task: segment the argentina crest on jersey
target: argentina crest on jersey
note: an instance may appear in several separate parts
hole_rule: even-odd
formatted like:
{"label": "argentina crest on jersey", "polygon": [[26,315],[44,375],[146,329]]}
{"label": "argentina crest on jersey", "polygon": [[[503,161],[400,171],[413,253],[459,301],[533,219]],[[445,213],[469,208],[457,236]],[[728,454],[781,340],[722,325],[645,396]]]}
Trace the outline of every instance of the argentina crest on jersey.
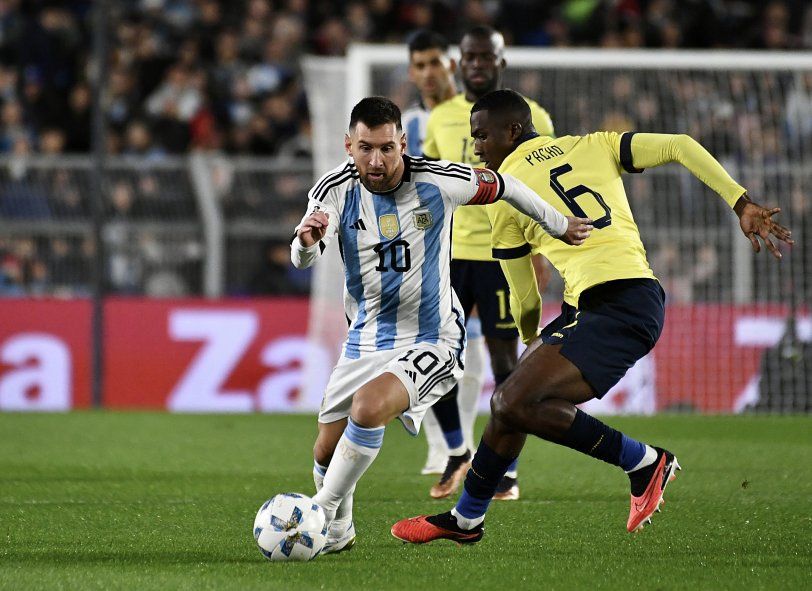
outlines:
{"label": "argentina crest on jersey", "polygon": [[424,230],[428,228],[433,224],[433,220],[431,212],[427,207],[423,209],[418,209],[413,212],[413,219],[415,228],[419,230]]}

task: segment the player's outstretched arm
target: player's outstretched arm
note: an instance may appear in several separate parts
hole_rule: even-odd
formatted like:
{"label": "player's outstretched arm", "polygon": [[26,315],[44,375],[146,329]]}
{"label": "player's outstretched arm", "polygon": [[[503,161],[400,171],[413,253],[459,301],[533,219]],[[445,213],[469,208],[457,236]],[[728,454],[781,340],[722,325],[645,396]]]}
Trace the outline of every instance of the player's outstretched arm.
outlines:
{"label": "player's outstretched arm", "polygon": [[781,253],[769,237],[770,235],[788,244],[793,244],[790,231],[773,220],[772,216],[780,212],[780,208],[765,208],[753,202],[747,197],[746,190],[733,179],[716,159],[702,146],[690,136],[682,134],[662,134],[637,133],[623,135],[620,140],[619,149],[620,162],[627,171],[640,172],[645,168],[654,167],[670,162],[678,162],[688,169],[700,180],[720,195],[734,210],[739,217],[741,229],[751,242],[755,252],[761,252],[759,238],[763,241],[767,249],[777,258],[781,258]]}
{"label": "player's outstretched arm", "polygon": [[741,230],[750,241],[755,252],[760,252],[761,248],[759,238],[763,241],[767,249],[778,259],[782,258],[782,254],[770,238],[770,235],[792,246],[795,242],[791,238],[791,231],[773,220],[772,216],[780,212],[781,208],[775,207],[769,209],[755,203],[745,194],[737,202],[734,207],[734,211],[738,216]]}
{"label": "player's outstretched arm", "polygon": [[510,175],[502,175],[504,185],[503,200],[534,220],[550,235],[561,240],[570,245],[580,245],[587,239],[593,228],[591,219],[563,215],[541,198],[531,189],[521,181]]}

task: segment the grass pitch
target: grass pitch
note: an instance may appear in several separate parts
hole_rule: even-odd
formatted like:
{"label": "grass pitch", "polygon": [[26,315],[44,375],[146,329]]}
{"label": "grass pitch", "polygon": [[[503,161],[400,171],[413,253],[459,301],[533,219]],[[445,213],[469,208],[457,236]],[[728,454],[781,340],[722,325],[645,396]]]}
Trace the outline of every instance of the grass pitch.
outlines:
{"label": "grass pitch", "polygon": [[493,504],[482,543],[469,548],[442,541],[423,546],[403,545],[388,533],[397,518],[449,509],[450,501],[432,501],[427,495],[433,477],[419,476],[426,443],[410,438],[397,424],[388,427],[381,455],[359,485],[355,503],[358,543],[352,551],[303,563],[267,563],[257,551],[250,531],[256,509],[276,492],[299,491],[312,494],[311,449],[316,419],[305,416],[187,416],[139,413],[81,412],[64,415],[0,415],[0,589],[272,589],[305,591],[311,589],[692,589],[802,589],[812,585],[812,417],[715,417],[669,416],[609,419],[610,423],[646,441],[667,445],[677,455],[684,469],[668,489],[664,509],[640,535],[627,535],[628,486],[626,476],[616,468],[537,440],[529,441],[520,463],[521,501]]}

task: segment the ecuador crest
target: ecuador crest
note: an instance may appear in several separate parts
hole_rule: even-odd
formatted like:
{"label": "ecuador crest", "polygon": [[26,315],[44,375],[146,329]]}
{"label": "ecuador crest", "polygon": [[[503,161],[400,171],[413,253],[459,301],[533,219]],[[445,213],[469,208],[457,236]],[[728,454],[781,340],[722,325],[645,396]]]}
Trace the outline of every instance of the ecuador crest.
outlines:
{"label": "ecuador crest", "polygon": [[397,215],[393,214],[387,214],[379,216],[379,227],[381,235],[389,239],[395,238],[400,231],[400,229]]}

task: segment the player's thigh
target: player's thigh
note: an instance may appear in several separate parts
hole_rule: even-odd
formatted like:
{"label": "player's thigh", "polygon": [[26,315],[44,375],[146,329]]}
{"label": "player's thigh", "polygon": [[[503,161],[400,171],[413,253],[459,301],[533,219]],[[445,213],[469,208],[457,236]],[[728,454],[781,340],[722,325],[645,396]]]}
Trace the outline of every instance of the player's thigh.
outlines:
{"label": "player's thigh", "polygon": [[384,371],[395,375],[403,384],[408,394],[408,408],[398,416],[405,428],[413,434],[418,432],[426,411],[438,400],[452,389],[462,376],[463,371],[460,362],[462,352],[456,344],[434,343],[420,343],[406,348],[384,368]]}
{"label": "player's thigh", "polygon": [[346,427],[347,419],[341,419],[328,423],[318,423],[318,433],[313,451],[315,460],[324,466],[328,465],[334,453],[339,440],[343,433]]}
{"label": "player's thigh", "polygon": [[580,404],[595,397],[594,389],[585,379],[578,367],[561,354],[562,345],[541,344],[522,360],[496,392],[492,404],[496,412],[539,403],[548,399],[562,399],[575,404]]}
{"label": "player's thigh", "polygon": [[408,392],[401,378],[389,371],[384,371],[362,386],[356,393],[353,398],[351,413],[353,420],[362,427],[372,428],[386,425],[393,419],[409,408],[410,400]]}
{"label": "player's thigh", "polygon": [[354,396],[365,384],[380,374],[382,369],[392,358],[394,354],[392,351],[378,351],[364,354],[357,358],[341,357],[332,372],[326,386],[320,408],[318,422],[324,424],[328,424],[347,419],[350,415]]}
{"label": "player's thigh", "polygon": [[474,279],[475,302],[481,322],[483,336],[489,339],[515,340],[518,336],[518,332],[510,311],[510,293],[507,281],[498,262],[494,261],[471,261]]}

